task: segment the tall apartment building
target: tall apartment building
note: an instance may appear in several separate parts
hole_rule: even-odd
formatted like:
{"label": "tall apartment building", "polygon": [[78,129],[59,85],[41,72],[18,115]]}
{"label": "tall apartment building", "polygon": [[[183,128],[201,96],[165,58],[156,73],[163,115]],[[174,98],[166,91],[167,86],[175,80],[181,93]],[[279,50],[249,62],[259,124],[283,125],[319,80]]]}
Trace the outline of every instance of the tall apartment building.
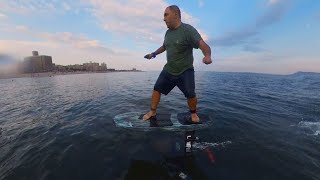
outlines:
{"label": "tall apartment building", "polygon": [[52,56],[40,55],[40,57],[37,51],[32,51],[33,56],[26,57],[24,58],[23,67],[23,71],[26,73],[32,73],[47,72],[52,71],[54,68],[52,61]]}
{"label": "tall apartment building", "polygon": [[88,71],[99,71],[100,69],[99,70],[99,66],[100,68],[99,63],[91,62],[91,61],[88,63],[83,63],[84,69]]}

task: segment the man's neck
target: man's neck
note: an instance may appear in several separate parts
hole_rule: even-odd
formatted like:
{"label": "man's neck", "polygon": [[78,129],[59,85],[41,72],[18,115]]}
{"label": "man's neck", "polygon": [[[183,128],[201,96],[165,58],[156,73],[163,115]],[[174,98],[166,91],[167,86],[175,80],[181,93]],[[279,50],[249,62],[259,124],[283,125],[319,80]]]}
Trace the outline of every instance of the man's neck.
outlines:
{"label": "man's neck", "polygon": [[177,30],[178,26],[179,28],[182,23],[180,20],[173,29],[175,30],[176,28]]}

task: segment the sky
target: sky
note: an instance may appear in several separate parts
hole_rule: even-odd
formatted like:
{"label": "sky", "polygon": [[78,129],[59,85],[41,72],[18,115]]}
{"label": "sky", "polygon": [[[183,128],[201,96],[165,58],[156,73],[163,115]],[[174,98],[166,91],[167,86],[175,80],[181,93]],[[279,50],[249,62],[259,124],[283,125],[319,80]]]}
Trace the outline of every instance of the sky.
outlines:
{"label": "sky", "polygon": [[[19,60],[31,55],[33,50],[38,50],[39,54],[52,56],[54,63],[62,65],[79,64],[91,61],[100,63],[105,62],[109,68],[122,69],[130,69],[135,68],[146,71],[161,70],[166,62],[166,52],[162,53],[152,60],[145,60],[143,56],[154,51],[162,45],[167,28],[163,20],[164,11],[167,6],[175,4],[179,6],[182,12],[182,22],[192,25],[197,29],[206,43],[211,47],[213,64],[207,65],[202,63],[203,53],[198,49],[194,49],[194,66],[196,71],[239,72],[249,72],[279,74],[289,74],[299,71],[320,72],[320,1],[313,0],[208,0],[81,0],[0,0],[0,57],[10,57]],[[0,66],[8,62],[0,59]]]}

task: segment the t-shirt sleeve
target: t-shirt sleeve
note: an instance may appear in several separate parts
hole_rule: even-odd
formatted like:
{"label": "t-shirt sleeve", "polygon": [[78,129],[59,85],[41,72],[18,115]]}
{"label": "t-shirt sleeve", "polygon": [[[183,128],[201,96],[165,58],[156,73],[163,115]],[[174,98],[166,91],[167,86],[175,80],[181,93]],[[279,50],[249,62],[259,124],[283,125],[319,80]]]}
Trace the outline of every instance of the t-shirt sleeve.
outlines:
{"label": "t-shirt sleeve", "polygon": [[188,31],[188,35],[189,33],[188,38],[189,36],[188,40],[191,46],[194,48],[198,49],[199,47],[199,41],[203,39],[202,38],[201,36],[195,28],[191,26],[189,26]]}

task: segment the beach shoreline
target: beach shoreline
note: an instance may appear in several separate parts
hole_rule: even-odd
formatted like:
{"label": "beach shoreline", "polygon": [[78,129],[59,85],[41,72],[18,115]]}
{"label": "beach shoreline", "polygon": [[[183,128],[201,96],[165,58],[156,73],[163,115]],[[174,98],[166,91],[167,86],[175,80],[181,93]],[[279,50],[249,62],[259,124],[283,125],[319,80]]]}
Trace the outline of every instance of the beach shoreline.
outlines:
{"label": "beach shoreline", "polygon": [[142,72],[140,71],[105,71],[97,72],[81,71],[78,71],[74,72],[50,72],[32,73],[24,73],[6,74],[0,74],[0,79],[6,79],[23,78],[30,78],[47,77],[51,77],[63,75],[68,75],[83,74],[87,74],[102,73],[106,73],[123,72]]}

